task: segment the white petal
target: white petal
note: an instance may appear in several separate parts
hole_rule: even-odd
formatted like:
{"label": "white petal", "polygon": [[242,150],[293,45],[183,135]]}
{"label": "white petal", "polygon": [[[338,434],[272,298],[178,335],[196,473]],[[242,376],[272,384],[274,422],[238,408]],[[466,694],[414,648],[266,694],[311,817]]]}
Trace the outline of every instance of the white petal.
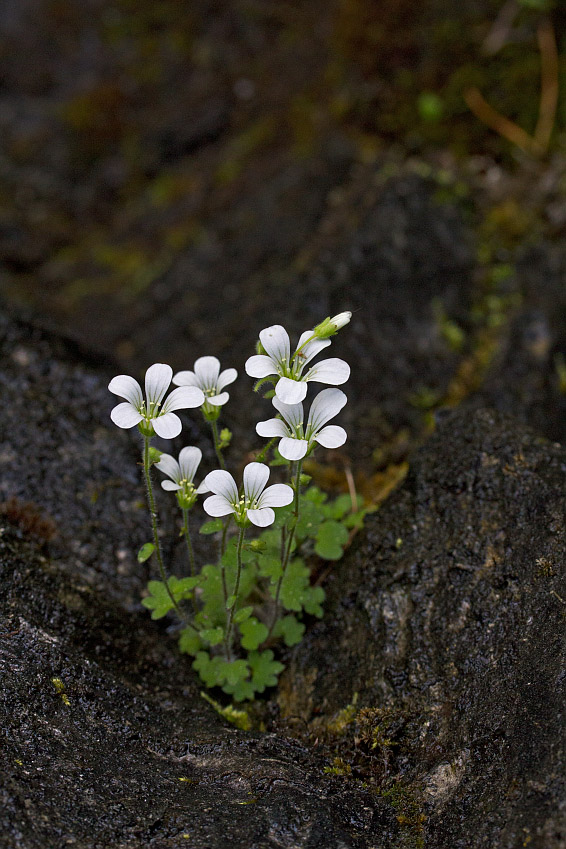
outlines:
{"label": "white petal", "polygon": [[272,402],[274,406],[293,430],[297,430],[303,424],[304,418],[304,412],[302,403],[292,404],[283,403],[276,395]]}
{"label": "white petal", "polygon": [[267,437],[288,436],[289,431],[284,422],[280,419],[273,418],[268,420],[259,422],[256,426],[256,431],[260,436]]}
{"label": "white petal", "polygon": [[197,470],[202,458],[202,451],[197,447],[189,446],[182,449],[179,455],[179,464],[182,478],[186,479],[192,483]]}
{"label": "white petal", "polygon": [[220,362],[215,356],[204,356],[197,359],[194,364],[194,371],[197,378],[198,382],[202,389],[211,389],[216,387],[220,369]]}
{"label": "white petal", "polygon": [[132,404],[136,409],[140,408],[143,402],[143,397],[141,388],[139,384],[134,378],[127,375],[118,375],[110,381],[108,388],[112,393],[124,398]]}
{"label": "white petal", "polygon": [[194,372],[189,370],[185,370],[176,373],[172,378],[172,382],[177,386],[198,386],[198,381],[196,376]]}
{"label": "white petal", "polygon": [[290,405],[295,405],[300,403],[305,397],[307,393],[307,384],[304,379],[299,381],[288,378],[282,377],[277,383],[275,390],[277,398],[285,404]]}
{"label": "white petal", "polygon": [[303,379],[325,383],[333,385],[340,385],[347,381],[350,375],[350,366],[344,361],[338,358],[330,358],[319,363],[311,367]]}
{"label": "white petal", "polygon": [[221,406],[227,403],[229,399],[229,393],[223,392],[215,396],[207,397],[205,400],[210,404],[214,406]]}
{"label": "white petal", "polygon": [[234,508],[224,496],[216,494],[208,497],[203,503],[203,507],[207,514],[214,517],[221,517],[234,512]]}
{"label": "white petal", "polygon": [[270,357],[278,363],[284,361],[288,366],[290,359],[290,341],[287,331],[280,325],[273,325],[260,332],[259,336],[261,343],[267,354]]}
{"label": "white petal", "polygon": [[169,412],[151,419],[151,423],[157,435],[165,439],[171,439],[179,435],[182,429],[182,423],[178,416],[175,413]]}
{"label": "white petal", "polygon": [[258,499],[264,488],[269,477],[270,471],[268,465],[261,463],[253,462],[246,465],[243,474],[243,486],[245,498],[254,501]]}
{"label": "white petal", "polygon": [[303,458],[307,452],[308,448],[308,444],[307,440],[294,438],[295,437],[288,437],[281,440],[278,447],[280,454],[286,459],[294,461]]}
{"label": "white petal", "polygon": [[292,488],[285,484],[276,484],[266,488],[259,499],[258,505],[258,509],[262,509],[268,507],[280,507],[288,505],[293,501],[294,495]]}
{"label": "white petal", "polygon": [[230,368],[221,372],[216,383],[217,391],[220,392],[227,386],[234,382],[237,378],[238,373],[235,368]]}
{"label": "white petal", "polygon": [[315,441],[326,448],[337,448],[344,444],[347,438],[347,433],[342,427],[333,425],[328,425],[315,435]]}
{"label": "white petal", "polygon": [[331,419],[338,414],[347,402],[347,397],[344,392],[338,389],[325,389],[318,394],[314,399],[311,405],[307,426],[307,433],[309,436],[316,433]]}
{"label": "white petal", "polygon": [[175,483],[171,480],[164,480],[161,484],[162,488],[167,491],[177,491],[181,489],[181,487],[179,484]]}
{"label": "white petal", "polygon": [[275,519],[275,514],[271,508],[261,508],[263,509],[247,510],[247,518],[255,525],[259,527],[266,527],[272,524]]}
{"label": "white petal", "polygon": [[113,408],[110,414],[111,419],[118,427],[126,429],[137,425],[144,417],[128,402],[124,402]]}
{"label": "white petal", "polygon": [[178,484],[181,477],[181,470],[178,462],[174,458],[174,457],[166,453],[162,453],[159,462],[155,464],[156,468],[166,475]]}
{"label": "white petal", "polygon": [[262,378],[270,375],[277,374],[277,363],[269,357],[265,355],[255,355],[247,359],[245,366],[245,370],[248,375],[255,378]]}
{"label": "white petal", "polygon": [[206,485],[207,489],[218,495],[221,495],[231,503],[238,503],[238,489],[234,480],[231,474],[224,470],[214,470],[207,475],[200,487]]}
{"label": "white petal", "polygon": [[168,413],[174,410],[181,409],[193,408],[201,406],[205,402],[205,397],[201,389],[195,386],[180,386],[172,391],[165,401],[162,408],[162,413]]}
{"label": "white petal", "polygon": [[[314,338],[300,350],[299,356],[295,359],[299,359],[301,364],[302,368],[316,356],[320,352],[331,344],[331,340]],[[305,331],[299,339],[298,350],[303,343],[313,335],[313,331]]]}
{"label": "white petal", "polygon": [[156,363],[147,370],[145,377],[145,385],[146,395],[148,402],[160,403],[171,382],[173,372],[169,365],[161,363]]}
{"label": "white petal", "polygon": [[201,482],[201,484],[197,487],[196,491],[198,495],[210,492],[210,489],[206,483],[206,479]]}

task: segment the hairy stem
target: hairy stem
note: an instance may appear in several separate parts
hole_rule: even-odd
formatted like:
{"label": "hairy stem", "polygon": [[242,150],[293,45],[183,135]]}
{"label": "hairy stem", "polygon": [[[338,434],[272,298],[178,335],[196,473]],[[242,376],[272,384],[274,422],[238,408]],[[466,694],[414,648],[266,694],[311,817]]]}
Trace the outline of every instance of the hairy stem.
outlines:
{"label": "hairy stem", "polygon": [[225,464],[224,460],[220,446],[220,441],[217,424],[215,420],[211,420],[210,422],[213,438],[215,452],[220,465],[221,469],[225,469]]}
{"label": "hairy stem", "polygon": [[275,606],[273,618],[268,634],[264,642],[270,638],[279,616],[279,602],[281,589],[290,557],[296,527],[298,520],[299,512],[300,481],[302,465],[302,460],[299,460],[296,465],[295,488],[295,495],[293,509],[293,520],[288,535],[284,558],[282,564],[282,574],[278,581],[275,596]]}
{"label": "hairy stem", "polygon": [[143,468],[147,494],[148,504],[152,526],[153,538],[160,576],[165,586],[167,593],[180,620],[187,626],[195,627],[187,620],[170,590],[163,560],[160,542],[158,534],[157,513],[151,480],[150,467],[150,437],[144,434]]}
{"label": "hairy stem", "polygon": [[226,648],[226,660],[232,660],[232,629],[235,609],[239,590],[242,567],[241,553],[245,534],[245,528],[241,525],[239,534],[237,550],[237,569],[236,580],[233,594],[234,598],[234,602],[230,608],[225,640]]}

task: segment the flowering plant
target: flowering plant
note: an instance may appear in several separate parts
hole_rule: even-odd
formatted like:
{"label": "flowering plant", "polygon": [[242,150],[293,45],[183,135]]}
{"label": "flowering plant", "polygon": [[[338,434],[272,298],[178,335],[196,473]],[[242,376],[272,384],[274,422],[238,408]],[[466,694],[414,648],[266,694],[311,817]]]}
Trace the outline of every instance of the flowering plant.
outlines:
{"label": "flowering plant", "polygon": [[[260,331],[260,351],[246,362],[246,373],[259,379],[256,390],[269,380],[277,417],[257,423],[257,434],[270,438],[255,460],[245,465],[241,487],[225,467],[224,452],[232,438],[227,428],[218,433],[217,418],[230,396],[223,390],[237,378],[236,369],[221,370],[218,358],[209,355],[196,360],[193,371],[173,372],[167,364],[153,364],[145,375],[145,398],[136,379],[122,374],[110,381],[109,390],[127,400],[112,409],[111,418],[121,429],[137,426],[143,441],[143,465],[153,537],[138,553],[140,563],[155,557],[160,579],[150,581],[143,603],[157,620],[173,612],[180,624],[179,648],[194,657],[193,666],[207,686],[219,686],[239,702],[275,684],[284,664],[273,653],[280,639],[289,647],[300,641],[305,629],[303,615],[322,616],[323,588],[311,583],[311,570],[304,551],[332,561],[340,557],[352,531],[364,518],[357,499],[345,493],[332,502],[314,486],[302,491],[311,478],[303,473],[303,462],[318,445],[331,449],[343,445],[347,433],[341,426],[326,424],[346,405],[346,394],[337,388],[324,389],[313,399],[305,425],[303,403],[310,381],[342,385],[349,375],[349,365],[336,358],[324,360],[303,372],[312,359],[330,344],[330,337],[349,322],[351,314],[346,312],[325,320],[312,330],[303,332],[291,357],[289,335],[279,324]],[[162,489],[174,495],[182,515],[182,532],[187,550],[189,574],[179,577],[167,574],[158,531],[158,517],[151,472],[153,466],[163,473]],[[177,458],[150,445],[154,435],[170,439],[180,434],[182,423],[174,411],[198,407],[209,426],[220,468],[208,472],[198,487],[194,482],[203,454],[197,446],[185,446]],[[200,533],[218,535],[218,559],[199,568],[190,536],[189,516],[201,494],[206,496],[202,507],[211,519],[201,526]],[[287,466],[287,482],[267,485],[271,469],[264,461],[272,454],[271,466]],[[255,527],[255,537],[246,542],[246,533]],[[171,380],[178,386],[165,399]]]}

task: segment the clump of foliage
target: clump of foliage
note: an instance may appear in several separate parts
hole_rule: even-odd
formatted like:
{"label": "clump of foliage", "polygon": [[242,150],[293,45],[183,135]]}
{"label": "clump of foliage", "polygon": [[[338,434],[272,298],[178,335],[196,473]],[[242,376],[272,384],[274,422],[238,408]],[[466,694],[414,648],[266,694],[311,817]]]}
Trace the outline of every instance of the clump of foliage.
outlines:
{"label": "clump of foliage", "polygon": [[[194,658],[193,667],[207,687],[219,687],[236,701],[251,699],[276,683],[283,667],[274,650],[279,642],[291,647],[301,641],[305,630],[304,616],[323,616],[324,589],[310,580],[312,556],[331,561],[340,559],[351,534],[363,523],[364,505],[346,493],[331,501],[302,471],[303,461],[319,444],[329,449],[341,446],[348,436],[342,427],[326,424],[346,405],[346,395],[336,387],[349,379],[349,365],[338,358],[325,359],[307,369],[309,362],[331,343],[330,338],[350,320],[350,313],[342,313],[303,333],[293,354],[285,328],[276,324],[261,331],[256,355],[246,361],[246,372],[257,380],[255,389],[272,384],[264,397],[272,399],[277,416],[256,425],[258,435],[270,438],[255,461],[245,467],[241,486],[227,470],[223,453],[232,441],[229,429],[218,430],[218,418],[230,395],[224,389],[238,377],[234,368],[222,371],[216,357],[200,357],[192,370],[174,374],[168,365],[156,363],[146,371],[145,396],[136,380],[124,374],[112,379],[108,389],[127,400],[112,409],[111,418],[121,428],[137,427],[143,439],[143,465],[153,537],[138,553],[140,563],[155,557],[160,578],[148,582],[148,594],[142,602],[156,620],[173,613],[180,622],[179,649]],[[158,520],[152,482],[153,465],[166,476],[161,485],[174,496],[182,517],[182,535],[186,543],[188,574],[181,576],[167,574],[157,530]],[[177,459],[151,446],[154,435],[173,439],[183,428],[175,410],[198,407],[210,426],[219,468],[208,473],[198,487],[194,481],[203,455],[196,446],[183,447]],[[199,533],[217,538],[215,561],[197,565],[188,521],[199,495],[207,494],[203,507],[211,518],[200,527]],[[302,404],[311,382],[331,384],[313,399],[306,420]],[[272,467],[282,470],[287,482],[266,486]],[[178,387],[165,397],[172,381]],[[246,538],[249,529],[257,529],[252,538]]]}

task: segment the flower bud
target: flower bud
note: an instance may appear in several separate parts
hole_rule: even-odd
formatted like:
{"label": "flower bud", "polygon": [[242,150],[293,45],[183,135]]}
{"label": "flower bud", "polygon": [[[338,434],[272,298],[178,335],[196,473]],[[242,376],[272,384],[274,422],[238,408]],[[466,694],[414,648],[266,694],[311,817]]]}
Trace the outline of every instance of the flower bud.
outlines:
{"label": "flower bud", "polygon": [[313,332],[317,338],[325,339],[331,337],[340,329],[350,322],[352,313],[349,311],[345,311],[332,317],[333,318],[327,317],[325,320],[315,327]]}

